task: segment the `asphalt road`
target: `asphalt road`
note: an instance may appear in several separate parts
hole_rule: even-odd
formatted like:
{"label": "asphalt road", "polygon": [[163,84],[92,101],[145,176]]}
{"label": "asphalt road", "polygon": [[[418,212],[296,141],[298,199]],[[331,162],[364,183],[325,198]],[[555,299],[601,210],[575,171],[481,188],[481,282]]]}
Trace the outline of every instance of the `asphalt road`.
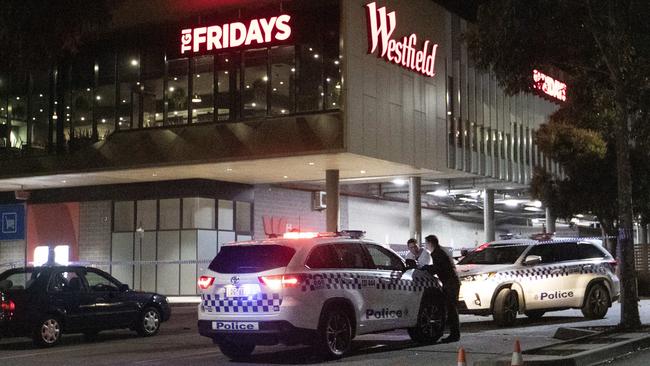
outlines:
{"label": "asphalt road", "polygon": [[[97,340],[89,343],[80,336],[74,335],[64,336],[60,345],[51,349],[41,349],[33,347],[30,340],[25,338],[6,339],[0,340],[0,365],[49,365],[191,365],[267,365],[321,364],[320,360],[314,356],[309,347],[288,347],[282,346],[258,347],[248,363],[233,363],[228,360],[209,339],[199,336],[196,330],[196,309],[192,307],[175,307],[171,321],[163,324],[159,335],[151,338],[140,338],[130,331],[113,331],[100,333]],[[468,365],[477,360],[501,357],[510,353],[515,338],[519,338],[524,349],[542,346],[556,342],[552,337],[558,326],[588,326],[617,324],[619,320],[619,305],[615,304],[605,319],[597,321],[585,321],[578,309],[546,314],[541,320],[532,321],[522,316],[515,327],[497,329],[487,317],[461,316],[463,334],[460,342],[455,344],[438,344],[421,347],[411,342],[405,331],[398,331],[362,336],[355,339],[352,354],[341,361],[337,361],[336,365],[385,365],[430,363],[434,360],[441,365],[456,365],[457,346],[462,345],[467,351]],[[643,300],[640,304],[642,320],[646,324],[650,323],[650,300]],[[621,363],[621,365],[647,365],[650,354],[646,353],[646,358],[640,363]]]}

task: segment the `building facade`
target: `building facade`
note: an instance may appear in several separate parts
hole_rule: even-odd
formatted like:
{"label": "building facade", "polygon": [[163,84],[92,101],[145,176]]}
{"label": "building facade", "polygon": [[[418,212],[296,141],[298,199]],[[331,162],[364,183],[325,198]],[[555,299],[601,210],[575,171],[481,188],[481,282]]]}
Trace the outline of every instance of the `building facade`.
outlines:
{"label": "building facade", "polygon": [[[216,253],[220,243],[280,233],[289,229],[325,229],[325,212],[311,202],[328,169],[338,171],[341,185],[382,183],[397,177],[419,176],[424,182],[473,181],[479,188],[527,186],[535,166],[557,170],[535,147],[532,134],[556,108],[553,102],[534,94],[505,95],[492,75],[476,70],[460,37],[471,24],[431,0],[393,1],[350,0],[289,1],[271,0],[219,2],[219,6],[201,1],[133,0],[116,12],[110,30],[95,36],[79,54],[46,72],[3,76],[0,85],[0,190],[3,204],[24,207],[24,237],[0,240],[0,264],[38,262],[44,246],[61,246],[70,260],[100,265],[131,286],[172,295],[194,294],[196,275]],[[385,243],[406,241],[383,230],[368,210],[400,210],[379,200],[342,196],[339,228],[372,227],[368,236]],[[432,229],[450,224],[432,212],[424,215]],[[474,244],[480,228],[466,224],[464,241]],[[452,241],[457,233],[442,228]]]}

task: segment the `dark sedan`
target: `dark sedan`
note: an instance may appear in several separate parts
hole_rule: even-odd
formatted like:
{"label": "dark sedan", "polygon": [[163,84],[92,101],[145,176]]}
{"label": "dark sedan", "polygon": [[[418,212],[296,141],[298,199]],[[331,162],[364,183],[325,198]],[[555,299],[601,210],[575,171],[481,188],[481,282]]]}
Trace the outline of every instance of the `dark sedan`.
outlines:
{"label": "dark sedan", "polygon": [[32,338],[35,344],[46,347],[56,345],[63,333],[82,333],[88,338],[94,338],[101,330],[129,328],[144,337],[156,335],[160,328],[161,323],[168,320],[172,312],[165,296],[131,290],[107,273],[96,268],[76,266],[46,266],[11,269],[0,274],[0,336],[9,337],[27,336]]}

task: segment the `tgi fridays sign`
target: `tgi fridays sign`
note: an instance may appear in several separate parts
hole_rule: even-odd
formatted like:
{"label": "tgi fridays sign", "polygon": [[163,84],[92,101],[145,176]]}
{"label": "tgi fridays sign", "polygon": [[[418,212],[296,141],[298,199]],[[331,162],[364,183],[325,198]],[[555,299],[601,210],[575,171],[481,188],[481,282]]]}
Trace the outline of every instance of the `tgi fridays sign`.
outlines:
{"label": "tgi fridays sign", "polygon": [[368,53],[373,54],[378,51],[377,56],[383,58],[388,62],[399,65],[415,72],[431,77],[435,77],[435,61],[438,45],[426,40],[420,49],[416,49],[418,42],[418,38],[415,33],[397,40],[393,38],[396,26],[396,15],[395,10],[389,13],[385,7],[377,8],[377,4],[374,2],[366,5],[369,44]]}
{"label": "tgi fridays sign", "polygon": [[185,29],[181,30],[181,55],[202,53],[238,47],[264,45],[289,39],[292,33],[291,20],[291,16],[286,14],[267,18],[254,19],[247,22],[235,22],[218,25]]}

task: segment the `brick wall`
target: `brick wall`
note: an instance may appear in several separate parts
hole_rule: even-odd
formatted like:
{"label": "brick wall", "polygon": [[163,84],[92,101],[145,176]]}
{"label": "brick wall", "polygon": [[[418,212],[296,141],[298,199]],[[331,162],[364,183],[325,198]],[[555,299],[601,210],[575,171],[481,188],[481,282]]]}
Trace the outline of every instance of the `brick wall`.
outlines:
{"label": "brick wall", "polygon": [[80,202],[79,245],[79,260],[106,261],[110,261],[111,239],[111,201],[95,201],[91,202]]}

